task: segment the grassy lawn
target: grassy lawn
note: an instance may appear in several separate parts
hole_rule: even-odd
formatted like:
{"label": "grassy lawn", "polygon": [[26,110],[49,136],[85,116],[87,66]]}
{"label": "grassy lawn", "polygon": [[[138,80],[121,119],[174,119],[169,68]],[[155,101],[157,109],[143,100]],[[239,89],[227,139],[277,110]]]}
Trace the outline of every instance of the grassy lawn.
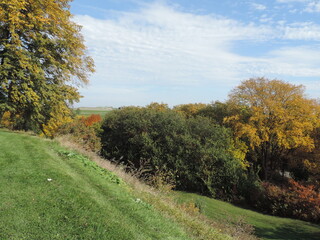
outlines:
{"label": "grassy lawn", "polygon": [[111,239],[115,240],[128,239],[190,239],[182,228],[172,221],[164,217],[150,205],[138,199],[131,194],[127,185],[113,174],[99,167],[81,155],[63,149],[56,143],[27,135],[0,131],[0,239]]}
{"label": "grassy lawn", "polygon": [[313,224],[306,222],[287,218],[283,218],[266,215],[253,211],[237,207],[231,204],[206,197],[191,193],[177,192],[176,197],[179,202],[194,202],[200,209],[201,213],[214,220],[230,222],[234,221],[243,217],[245,221],[254,226],[256,235],[260,238],[274,240],[278,239],[285,240],[283,239],[292,240],[320,240],[320,225]]}

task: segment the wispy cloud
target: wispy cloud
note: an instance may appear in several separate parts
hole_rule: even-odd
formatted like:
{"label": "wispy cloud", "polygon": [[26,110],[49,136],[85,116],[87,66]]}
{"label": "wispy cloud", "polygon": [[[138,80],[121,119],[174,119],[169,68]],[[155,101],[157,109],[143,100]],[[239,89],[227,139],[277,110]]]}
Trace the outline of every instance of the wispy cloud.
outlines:
{"label": "wispy cloud", "polygon": [[320,25],[317,25],[313,23],[307,22],[300,22],[302,23],[298,23],[290,24],[284,27],[284,37],[285,39],[298,40],[311,40],[320,41]]}
{"label": "wispy cloud", "polygon": [[[288,4],[297,3],[302,3],[304,4],[304,8],[300,12],[319,13],[320,11],[320,4],[319,0],[275,0],[279,3],[290,3]],[[294,12],[296,12],[299,10],[295,9],[294,8]]]}
{"label": "wispy cloud", "polygon": [[[231,42],[240,40],[253,41],[259,41],[270,37],[273,33],[270,27],[258,27],[251,24],[245,25],[236,21],[216,16],[200,16],[179,12],[167,6],[156,4],[137,13],[123,13],[115,20],[100,20],[87,16],[77,16],[76,21],[82,25],[84,34],[89,47],[95,58],[98,65],[98,74],[113,78],[117,77],[120,82],[131,81],[132,77],[137,82],[159,81],[158,84],[168,83],[173,84],[197,84],[199,77],[206,78],[218,77],[232,79],[236,77],[234,72],[230,70],[237,62],[242,61],[242,57],[232,53],[231,49]],[[141,79],[135,77],[141,75]]]}
{"label": "wispy cloud", "polygon": [[[83,31],[90,53],[96,61],[97,72],[93,78],[93,84],[89,87],[92,97],[92,101],[106,102],[106,105],[120,104],[127,105],[128,98],[135,98],[134,104],[141,104],[156,101],[170,102],[174,104],[181,103],[177,97],[193,89],[203,102],[225,97],[228,91],[242,79],[254,76],[272,76],[276,75],[285,76],[304,76],[309,77],[320,76],[319,48],[307,47],[298,47],[274,49],[257,57],[236,53],[238,43],[254,44],[258,46],[263,42],[286,39],[305,40],[305,39],[320,40],[320,26],[311,23],[287,25],[283,24],[276,25],[244,23],[216,15],[198,15],[179,11],[175,8],[167,5],[157,3],[149,5],[136,12],[119,12],[115,18],[102,20],[87,16],[75,15],[75,21],[83,26]],[[202,98],[201,93],[209,89],[217,95],[214,96],[207,95],[207,99]],[[189,94],[189,101],[195,100],[195,95]],[[88,90],[83,90],[84,93],[89,94]]]}
{"label": "wispy cloud", "polygon": [[316,2],[312,2],[308,3],[308,4],[304,11],[312,13],[316,12],[320,13],[320,2],[318,1]]}
{"label": "wispy cloud", "polygon": [[267,9],[267,7],[265,5],[256,3],[252,3],[250,4],[253,9],[257,10],[261,10],[262,11]]}
{"label": "wispy cloud", "polygon": [[266,74],[271,74],[284,76],[297,77],[320,77],[320,68],[317,66],[320,66],[320,60],[319,56],[320,52],[320,46],[315,47],[305,46],[301,46],[297,47],[284,47],[274,50],[270,52],[260,61],[261,65],[260,71],[264,72]]}

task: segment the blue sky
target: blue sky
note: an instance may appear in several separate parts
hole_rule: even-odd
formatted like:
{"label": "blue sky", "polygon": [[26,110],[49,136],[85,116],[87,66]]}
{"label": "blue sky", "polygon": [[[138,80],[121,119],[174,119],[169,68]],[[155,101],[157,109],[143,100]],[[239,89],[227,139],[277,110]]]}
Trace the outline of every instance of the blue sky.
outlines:
{"label": "blue sky", "polygon": [[230,91],[244,80],[254,77],[276,78],[295,84],[302,84],[306,86],[306,92],[309,97],[319,98],[320,88],[320,0],[270,0],[266,1],[250,0],[241,1],[233,0],[155,0],[74,0],[71,5],[71,11],[74,15],[74,21],[83,26],[82,30],[89,53],[95,61],[97,71],[90,78],[90,84],[79,90],[84,97],[76,106],[111,106],[115,107],[131,105],[143,106],[153,102],[167,103],[171,106],[187,103],[209,103],[216,100],[225,101]]}

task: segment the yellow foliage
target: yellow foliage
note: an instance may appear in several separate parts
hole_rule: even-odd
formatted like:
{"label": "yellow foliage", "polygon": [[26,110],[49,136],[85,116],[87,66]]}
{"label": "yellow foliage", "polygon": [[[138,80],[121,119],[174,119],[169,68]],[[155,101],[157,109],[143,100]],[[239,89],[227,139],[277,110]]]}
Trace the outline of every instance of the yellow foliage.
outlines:
{"label": "yellow foliage", "polygon": [[152,102],[152,103],[146,106],[146,107],[150,109],[154,109],[160,111],[164,111],[169,109],[169,108],[168,104],[162,103]]}
{"label": "yellow foliage", "polygon": [[305,98],[303,94],[303,87],[289,84],[279,80],[269,80],[262,78],[246,80],[230,94],[230,101],[234,102],[240,105],[244,104],[251,109],[251,116],[247,121],[243,121],[239,115],[227,118],[225,121],[232,124],[238,137],[246,137],[249,139],[251,148],[259,147],[263,143],[268,142],[277,144],[279,146],[289,149],[300,147],[306,147],[311,151],[314,147],[314,141],[309,135],[319,123],[319,107],[315,100]]}
{"label": "yellow foliage", "polygon": [[199,111],[207,106],[207,104],[200,103],[196,103],[192,104],[193,103],[189,104],[184,104],[176,106],[175,106],[173,110],[182,114],[186,116],[187,117],[191,117],[196,115]]}
{"label": "yellow foliage", "polygon": [[235,158],[239,160],[241,165],[243,169],[247,169],[249,167],[249,163],[246,159],[246,155],[248,151],[248,148],[245,143],[236,139],[233,143],[232,146],[231,150],[230,148],[229,150],[233,156]]}
{"label": "yellow foliage", "polygon": [[70,116],[70,109],[66,107],[60,107],[62,108],[57,108],[52,111],[50,115],[51,117],[49,121],[45,124],[43,126],[43,134],[47,136],[48,137],[55,137],[56,134],[59,127],[65,124],[72,122],[73,120]]}
{"label": "yellow foliage", "polygon": [[1,111],[10,111],[15,128],[22,130],[44,131],[43,126],[45,126],[45,132],[53,133],[55,128],[62,122],[68,119],[64,113],[60,114],[57,108],[78,101],[80,97],[75,86],[86,84],[90,73],[94,71],[94,64],[92,59],[88,56],[79,25],[72,21],[69,4],[72,0],[0,0],[1,48],[5,54],[2,57],[0,73],[0,95],[4,97]]}
{"label": "yellow foliage", "polygon": [[0,124],[2,126],[6,128],[8,128],[12,127],[12,122],[10,120],[11,115],[9,111],[8,111],[4,113],[1,119]]}
{"label": "yellow foliage", "polygon": [[250,110],[244,114],[238,113],[224,119],[225,123],[232,127],[236,139],[240,138],[247,142],[251,155],[253,161],[258,161],[266,178],[270,168],[274,170],[283,165],[282,158],[289,150],[301,148],[310,153],[315,147],[315,142],[312,134],[319,125],[320,108],[318,102],[312,99],[307,99],[304,95],[304,87],[294,85],[278,80],[270,80],[263,78],[258,78],[245,81],[231,92],[229,103],[239,108],[237,109],[246,108]]}
{"label": "yellow foliage", "polygon": [[320,162],[311,162],[311,161],[307,159],[305,160],[304,161],[304,165],[310,172],[315,173],[320,173]]}

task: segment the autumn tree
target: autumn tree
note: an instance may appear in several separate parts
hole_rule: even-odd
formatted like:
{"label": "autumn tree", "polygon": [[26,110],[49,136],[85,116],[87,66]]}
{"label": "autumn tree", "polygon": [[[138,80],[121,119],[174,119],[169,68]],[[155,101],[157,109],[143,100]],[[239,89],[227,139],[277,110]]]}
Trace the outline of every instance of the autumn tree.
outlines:
{"label": "autumn tree", "polygon": [[178,105],[173,108],[173,110],[182,114],[188,118],[197,116],[199,112],[200,111],[206,107],[208,105],[201,103],[191,103],[189,104],[184,104]]}
{"label": "autumn tree", "polygon": [[278,80],[271,80],[264,78],[256,78],[244,81],[230,93],[228,101],[237,106],[239,109],[243,109],[245,114],[240,113],[226,118],[225,121],[232,125],[236,136],[246,141],[250,150],[249,157],[254,166],[261,169],[262,177],[266,179],[277,170],[285,170],[288,159],[287,154],[301,147],[306,151],[310,151],[314,149],[315,142],[311,135],[314,130],[319,124],[319,106],[316,101],[305,97],[304,91],[304,87],[300,85],[294,85]]}
{"label": "autumn tree", "polygon": [[292,176],[297,180],[303,180],[313,184],[317,186],[320,191],[320,128],[316,128],[312,135],[314,140],[315,148],[311,151],[307,151],[302,147],[298,149],[290,154],[290,163],[289,167],[290,167],[292,172]]}
{"label": "autumn tree", "polygon": [[16,129],[41,131],[46,134],[55,129],[60,122],[68,119],[71,114],[69,106],[80,98],[77,87],[88,82],[88,73],[94,72],[93,60],[86,55],[86,48],[80,31],[81,27],[72,21],[69,4],[70,0],[0,0],[0,119],[4,112],[10,112],[10,117]]}
{"label": "autumn tree", "polygon": [[163,103],[152,102],[151,104],[150,102],[150,104],[146,106],[147,107],[145,108],[152,109],[159,111],[166,111],[170,109],[168,105],[169,104]]}

